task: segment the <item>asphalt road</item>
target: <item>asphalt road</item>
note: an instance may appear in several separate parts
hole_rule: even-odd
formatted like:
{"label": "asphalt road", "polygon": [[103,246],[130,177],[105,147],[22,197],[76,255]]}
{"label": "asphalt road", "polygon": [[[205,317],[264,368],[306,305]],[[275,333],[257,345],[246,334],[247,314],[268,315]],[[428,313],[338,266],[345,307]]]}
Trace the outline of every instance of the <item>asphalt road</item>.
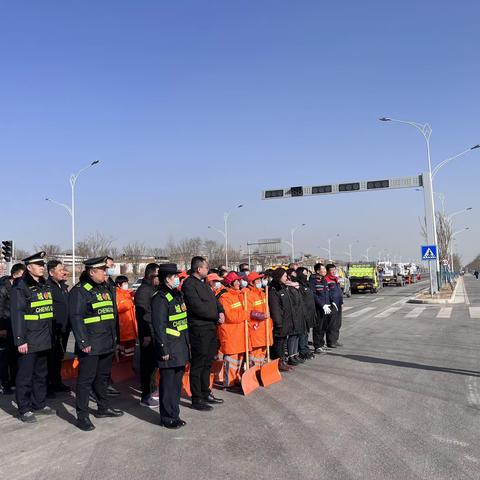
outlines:
{"label": "asphalt road", "polygon": [[73,426],[73,397],[56,400],[59,417],[41,419],[36,426],[23,425],[11,415],[16,412],[8,397],[1,400],[0,421],[1,441],[0,474],[9,479],[171,479],[175,480],[190,479],[382,479],[480,479],[480,282],[469,276],[465,281],[470,304],[429,306],[404,303],[406,298],[427,284],[386,288],[375,295],[363,294],[347,299],[341,338],[345,346],[311,361],[284,376],[283,381],[267,389],[259,389],[248,397],[225,392],[218,393],[226,402],[211,412],[195,412],[184,405],[182,415],[189,425],[175,432],[158,426],[158,412],[138,406],[138,395],[129,385],[121,385],[122,397],[114,400],[115,406],[125,409],[126,415],[120,419],[93,419],[98,429],[85,434]]}

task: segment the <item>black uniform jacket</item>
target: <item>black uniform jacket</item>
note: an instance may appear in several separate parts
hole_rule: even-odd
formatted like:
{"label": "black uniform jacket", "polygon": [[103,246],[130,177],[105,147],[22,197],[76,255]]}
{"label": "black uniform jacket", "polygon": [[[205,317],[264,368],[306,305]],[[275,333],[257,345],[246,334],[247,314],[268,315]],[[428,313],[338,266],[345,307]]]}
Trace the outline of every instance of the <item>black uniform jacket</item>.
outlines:
{"label": "black uniform jacket", "polygon": [[151,282],[143,278],[141,284],[135,293],[134,299],[138,332],[138,336],[142,344],[145,337],[153,337],[151,314],[151,300],[154,293],[155,289]]}
{"label": "black uniform jacket", "polygon": [[[290,288],[283,284],[273,280],[269,287],[269,305],[270,313],[274,326],[274,335],[280,337],[285,337],[295,333],[295,323],[299,321],[297,320],[299,313],[294,311],[296,303],[293,297],[293,293]],[[300,315],[302,313],[300,309]]]}
{"label": "black uniform jacket", "polygon": [[5,277],[0,280],[0,330],[11,330],[10,311],[10,295],[12,287],[12,284],[9,277]]}
{"label": "black uniform jacket", "polygon": [[301,295],[305,322],[308,329],[313,328],[316,324],[316,319],[317,315],[316,308],[316,304],[314,294],[306,278],[306,277],[299,280],[300,287],[299,291]]}
{"label": "black uniform jacket", "polygon": [[[93,315],[91,306],[96,300],[96,295],[100,295],[104,298],[109,298],[114,302],[111,292],[106,283],[97,284],[92,281],[87,282],[81,281],[71,289],[69,296],[69,318],[76,342],[75,348],[77,353],[84,348],[90,346],[92,347],[90,355],[100,355],[113,352],[115,350],[117,342],[117,333],[116,322],[114,319],[85,324],[84,319]],[[93,288],[88,292],[84,287],[85,283],[89,283]]]}
{"label": "black uniform jacket", "polygon": [[[179,332],[179,336],[175,336],[167,334],[167,330],[170,326],[169,317],[169,308],[184,305],[184,299],[182,293],[176,290],[172,290],[165,286],[161,286],[156,292],[151,301],[151,313],[152,325],[154,333],[154,342],[159,368],[169,368],[185,366],[190,361],[189,350],[188,328]],[[168,361],[164,361],[160,358],[168,354],[170,357]],[[173,301],[169,302],[166,297],[167,293],[173,297]]]}
{"label": "black uniform jacket", "polygon": [[38,283],[27,271],[24,276],[14,283],[11,292],[10,302],[11,318],[11,323],[14,341],[16,346],[28,343],[28,353],[32,353],[47,350],[52,347],[53,330],[52,325],[52,319],[25,320],[24,316],[29,313],[29,307],[32,302],[38,300],[39,296],[51,298],[51,290],[42,277]]}
{"label": "black uniform jacket", "polygon": [[54,330],[56,335],[66,333],[69,325],[68,302],[69,304],[68,288],[64,281],[58,283],[49,276],[47,283],[50,287],[52,292],[54,309]]}
{"label": "black uniform jacket", "polygon": [[192,275],[183,282],[182,290],[187,308],[189,328],[202,327],[208,328],[214,330],[218,321],[219,313],[224,313],[224,309],[207,283]]}

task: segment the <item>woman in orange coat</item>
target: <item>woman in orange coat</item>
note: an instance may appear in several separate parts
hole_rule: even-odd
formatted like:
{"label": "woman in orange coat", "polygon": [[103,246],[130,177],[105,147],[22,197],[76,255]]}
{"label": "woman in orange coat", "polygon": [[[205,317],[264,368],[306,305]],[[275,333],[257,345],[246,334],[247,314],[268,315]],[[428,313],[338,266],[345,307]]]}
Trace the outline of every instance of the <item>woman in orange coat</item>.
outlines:
{"label": "woman in orange coat", "polygon": [[116,287],[116,302],[118,313],[119,321],[120,341],[122,353],[126,355],[133,355],[135,346],[136,339],[138,334],[134,302],[131,293],[128,288],[128,278],[122,275],[117,277],[115,281]]}
{"label": "woman in orange coat", "polygon": [[225,312],[225,323],[218,325],[218,334],[220,345],[220,350],[223,354],[224,364],[224,387],[230,387],[240,383],[241,379],[241,370],[245,357],[245,321],[247,314],[245,310],[245,294],[241,289],[241,279],[236,272],[230,272],[224,279],[224,284],[227,288],[225,292],[219,297],[219,301],[223,307]]}
{"label": "woman in orange coat", "polygon": [[[266,295],[263,289],[263,275],[253,272],[248,275],[248,283],[247,298],[248,304],[249,342],[250,358],[255,366],[262,366],[265,362],[266,358],[267,332],[266,330],[267,326],[267,314]],[[273,345],[273,337],[272,322],[268,321],[269,331],[269,346]]]}

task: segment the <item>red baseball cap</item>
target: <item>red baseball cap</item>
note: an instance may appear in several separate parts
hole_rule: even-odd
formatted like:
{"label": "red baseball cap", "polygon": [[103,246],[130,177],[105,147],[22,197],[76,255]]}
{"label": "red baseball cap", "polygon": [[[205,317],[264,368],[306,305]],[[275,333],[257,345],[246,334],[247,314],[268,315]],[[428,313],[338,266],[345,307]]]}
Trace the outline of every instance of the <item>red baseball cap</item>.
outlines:
{"label": "red baseball cap", "polygon": [[251,272],[248,276],[248,281],[249,283],[253,283],[255,280],[260,279],[264,277],[265,276],[256,272]]}
{"label": "red baseball cap", "polygon": [[225,285],[230,285],[236,280],[242,280],[242,278],[235,272],[231,272],[225,276],[223,280]]}

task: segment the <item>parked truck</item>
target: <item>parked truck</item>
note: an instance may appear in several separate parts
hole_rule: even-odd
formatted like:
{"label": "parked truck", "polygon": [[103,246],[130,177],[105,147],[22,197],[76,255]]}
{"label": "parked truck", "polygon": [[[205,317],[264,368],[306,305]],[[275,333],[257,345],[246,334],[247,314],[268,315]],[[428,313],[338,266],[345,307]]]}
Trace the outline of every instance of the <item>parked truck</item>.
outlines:
{"label": "parked truck", "polygon": [[380,262],[379,267],[382,271],[382,285],[385,287],[390,285],[399,286],[405,286],[405,281],[404,275],[405,269],[397,264],[393,264],[389,262]]}
{"label": "parked truck", "polygon": [[365,292],[377,293],[379,287],[378,272],[375,264],[371,263],[364,263],[360,264],[354,264],[350,265],[349,272],[350,286],[352,293]]}

